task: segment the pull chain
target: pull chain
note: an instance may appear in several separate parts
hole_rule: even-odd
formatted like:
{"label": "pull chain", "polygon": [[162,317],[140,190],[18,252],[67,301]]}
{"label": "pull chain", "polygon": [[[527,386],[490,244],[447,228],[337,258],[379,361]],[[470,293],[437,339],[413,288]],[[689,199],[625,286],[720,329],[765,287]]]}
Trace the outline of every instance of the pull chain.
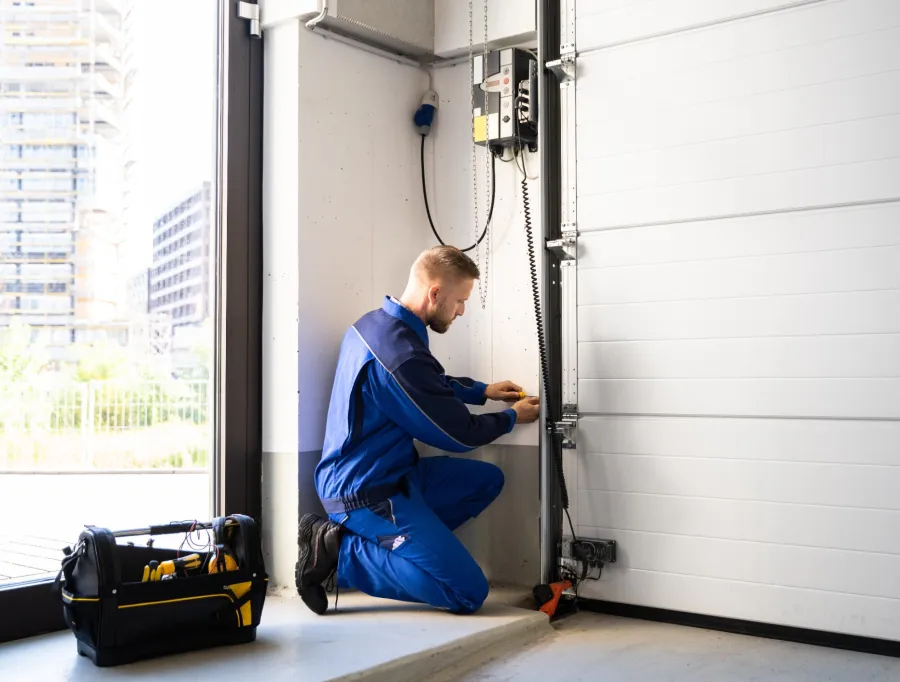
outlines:
{"label": "pull chain", "polygon": [[[474,21],[473,0],[469,0],[469,55],[471,94],[470,100],[472,116],[472,155],[473,193],[476,265],[481,269],[481,265],[478,222],[479,218],[478,200],[477,155],[474,142],[475,124],[475,105],[474,41]],[[485,216],[485,236],[485,264],[479,283],[479,293],[482,309],[486,309],[488,290],[489,267],[491,244],[489,217]],[[485,140],[484,171],[485,187],[489,187],[491,182],[490,145],[489,139],[490,127],[489,93],[483,92],[484,107],[483,114],[485,122]],[[485,81],[488,74],[487,58],[488,54],[488,0],[483,0],[484,36],[482,60],[481,84]]]}

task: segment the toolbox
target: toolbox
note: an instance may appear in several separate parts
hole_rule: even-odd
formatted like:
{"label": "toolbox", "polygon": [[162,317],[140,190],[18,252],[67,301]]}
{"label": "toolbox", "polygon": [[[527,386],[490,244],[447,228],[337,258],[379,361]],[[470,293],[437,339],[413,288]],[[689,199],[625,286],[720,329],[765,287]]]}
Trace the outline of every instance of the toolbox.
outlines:
{"label": "toolbox", "polygon": [[[74,549],[68,548],[54,587],[63,606],[65,622],[76,638],[78,653],[91,659],[96,666],[113,666],[148,658],[209,647],[254,642],[265,602],[267,582],[258,525],[251,517],[234,514],[205,523],[190,521],[116,532],[88,525],[80,535]],[[157,536],[183,535],[179,549],[155,548]],[[150,537],[142,545],[127,538]]]}

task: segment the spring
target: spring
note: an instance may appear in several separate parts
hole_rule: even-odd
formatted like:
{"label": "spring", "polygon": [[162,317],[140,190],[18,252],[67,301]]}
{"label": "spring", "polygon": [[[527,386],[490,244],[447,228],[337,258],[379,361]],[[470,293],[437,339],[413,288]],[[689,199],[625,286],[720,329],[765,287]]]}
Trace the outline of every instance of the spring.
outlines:
{"label": "spring", "polygon": [[[541,309],[540,291],[539,289],[531,217],[531,212],[527,177],[524,173],[521,181],[522,197],[529,266],[534,304],[543,388],[542,396],[547,397],[550,385],[548,361]],[[556,449],[555,463],[559,480],[561,504],[568,517],[569,497],[564,472],[561,450]],[[575,533],[572,528],[573,538]],[[571,527],[571,519],[569,521]]]}

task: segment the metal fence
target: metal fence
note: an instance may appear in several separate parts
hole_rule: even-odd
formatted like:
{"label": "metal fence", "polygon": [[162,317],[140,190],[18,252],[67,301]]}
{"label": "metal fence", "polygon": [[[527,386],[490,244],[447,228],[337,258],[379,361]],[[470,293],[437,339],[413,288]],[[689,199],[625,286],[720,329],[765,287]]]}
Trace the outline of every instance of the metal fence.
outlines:
{"label": "metal fence", "polygon": [[8,384],[0,387],[0,469],[93,469],[194,468],[207,466],[212,448],[212,393],[210,381],[172,381],[104,381],[34,384]]}

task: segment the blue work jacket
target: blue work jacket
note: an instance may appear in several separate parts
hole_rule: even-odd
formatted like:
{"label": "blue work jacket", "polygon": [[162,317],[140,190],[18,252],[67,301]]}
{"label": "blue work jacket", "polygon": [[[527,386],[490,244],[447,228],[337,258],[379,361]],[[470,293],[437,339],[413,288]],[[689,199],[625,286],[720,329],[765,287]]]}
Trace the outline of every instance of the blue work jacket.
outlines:
{"label": "blue work jacket", "polygon": [[315,473],[316,489],[328,513],[342,513],[377,503],[396,493],[404,476],[418,460],[414,439],[449,452],[463,453],[492,442],[513,429],[517,415],[513,409],[482,415],[472,415],[465,404],[484,405],[486,384],[463,377],[449,377],[430,351],[426,326],[421,319],[392,297],[387,297],[381,309],[370,312],[349,328],[343,339],[329,407],[323,454]]}

